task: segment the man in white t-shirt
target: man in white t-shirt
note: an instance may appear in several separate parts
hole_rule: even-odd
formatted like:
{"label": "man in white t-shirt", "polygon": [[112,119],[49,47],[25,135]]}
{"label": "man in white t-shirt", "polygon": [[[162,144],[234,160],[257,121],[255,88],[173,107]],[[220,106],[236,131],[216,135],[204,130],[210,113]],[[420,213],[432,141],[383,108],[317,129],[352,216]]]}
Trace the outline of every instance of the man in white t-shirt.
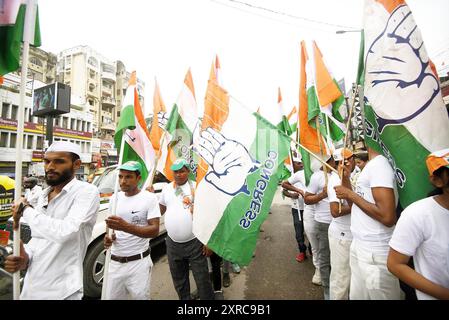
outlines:
{"label": "man in white t-shirt", "polygon": [[305,179],[302,162],[295,158],[293,160],[293,168],[295,173],[286,181],[282,182],[282,187],[284,188],[283,193],[286,196],[292,199],[292,212],[293,220],[295,231],[295,235],[298,247],[299,252],[296,257],[297,262],[303,262],[307,258],[306,254],[307,246],[305,245],[304,230],[303,220],[304,200],[303,198],[306,190],[305,183]]}
{"label": "man in white t-shirt", "polygon": [[351,208],[351,230],[353,237],[350,255],[351,276],[350,293],[350,300],[366,300],[370,299],[377,300],[390,300],[401,299],[401,292],[398,279],[387,270],[387,259],[389,248],[389,242],[397,219],[396,210],[398,199],[394,172],[387,159],[373,149],[368,148],[369,161],[358,177],[356,188],[354,192],[350,184],[335,187],[337,198],[346,200]]}
{"label": "man in white t-shirt", "polygon": [[[327,185],[330,174],[326,174],[322,169],[312,174],[304,199],[307,205],[315,205],[315,214],[314,218],[317,223],[318,251],[318,261],[322,285],[324,292],[324,299],[329,300],[329,288],[330,266],[330,256],[328,235],[328,231],[332,218],[330,211],[329,202],[327,196]],[[332,156],[325,156],[324,159],[328,165],[335,167],[335,162]],[[327,168],[325,172],[329,172]]]}
{"label": "man in white t-shirt", "polygon": [[188,162],[182,158],[176,160],[170,168],[174,174],[174,181],[163,188],[159,202],[161,213],[165,215],[165,226],[168,234],[166,239],[167,255],[171,274],[174,286],[180,300],[191,300],[189,276],[189,263],[198,289],[198,293],[201,300],[214,300],[214,291],[210,280],[208,268],[207,257],[213,253],[196,238],[192,231],[192,219],[194,200],[194,193],[195,187],[193,182],[188,180],[190,171]]}
{"label": "man in white t-shirt", "polygon": [[[431,183],[437,188],[433,193],[434,195],[411,204],[402,212],[390,241],[390,250],[388,258],[388,269],[401,280],[416,289],[418,300],[439,299],[449,300],[449,148],[433,153],[427,157],[426,163],[430,176]],[[413,255],[415,271],[407,264]]]}
{"label": "man in white t-shirt", "polygon": [[[329,293],[330,293],[330,300],[347,300],[349,297],[349,291],[351,274],[349,261],[350,253],[350,246],[352,242],[352,235],[350,229],[351,209],[345,200],[341,205],[335,193],[334,187],[342,184],[339,176],[334,172],[331,173],[328,184],[327,190],[331,213],[333,218],[329,228],[329,242],[331,267]],[[342,162],[345,161],[341,166],[345,165],[346,170],[343,171],[343,178],[348,182],[355,166],[354,156],[350,149],[340,149],[338,154],[334,155],[335,159]]]}
{"label": "man in white t-shirt", "polygon": [[[117,195],[116,215],[112,215],[106,219],[106,225],[115,231],[110,238],[106,233],[104,240],[105,249],[111,247],[111,260],[108,272],[109,280],[106,295],[106,300],[122,300],[130,298],[136,300],[150,300],[151,273],[153,264],[150,254],[149,240],[159,235],[159,225],[160,213],[157,198],[154,194],[144,190],[140,190],[138,186],[141,179],[142,165],[136,161],[128,161],[120,166],[118,177],[121,191]],[[111,212],[115,200],[113,196],[109,206]]]}

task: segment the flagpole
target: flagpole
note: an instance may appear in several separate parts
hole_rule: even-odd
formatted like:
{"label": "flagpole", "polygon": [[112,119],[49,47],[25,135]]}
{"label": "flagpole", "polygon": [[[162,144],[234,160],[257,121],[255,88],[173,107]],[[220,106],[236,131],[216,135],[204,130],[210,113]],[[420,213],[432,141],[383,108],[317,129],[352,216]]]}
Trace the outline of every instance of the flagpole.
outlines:
{"label": "flagpole", "polygon": [[[104,272],[103,279],[102,291],[101,296],[101,300],[106,300],[106,295],[109,279],[109,266],[111,258],[111,247],[109,247],[106,252]],[[110,216],[116,216],[117,203],[119,183],[119,178],[118,173],[115,180],[114,193],[112,205],[111,212]],[[119,160],[118,167],[120,167],[122,163],[123,159],[126,130],[126,128],[122,134],[122,137],[120,147]],[[111,237],[110,229],[106,226],[106,234]]]}
{"label": "flagpole", "polygon": [[[15,201],[19,201],[21,196],[22,182],[22,160],[23,144],[24,122],[24,117],[26,93],[26,84],[28,69],[29,51],[29,47],[32,35],[31,34],[34,29],[32,22],[35,21],[33,18],[36,12],[36,5],[35,0],[28,0],[26,7],[23,38],[23,47],[21,73],[20,94],[20,99],[18,113],[18,122],[17,133],[16,152],[15,175]],[[13,256],[20,256],[20,221],[18,221],[13,232]],[[14,300],[20,300],[20,271],[18,271],[13,274],[13,296]]]}
{"label": "flagpole", "polygon": [[162,154],[162,148],[165,141],[166,134],[167,134],[166,130],[164,130],[163,134],[159,142],[160,148],[156,157],[155,158],[154,164],[151,176],[150,175],[150,180],[149,184],[147,188],[151,188],[153,186],[153,182],[156,170],[157,164]]}
{"label": "flagpole", "polygon": [[[354,98],[359,94],[358,90],[359,88],[357,85],[354,93],[353,98],[349,112],[348,118],[346,126],[346,132],[345,134],[343,148],[346,148],[351,121],[353,111],[356,99]],[[338,171],[339,176],[341,182],[343,178],[343,170],[341,166]],[[342,201],[339,201],[339,213],[341,214],[342,205]],[[343,157],[343,163],[345,160],[343,155]]]}
{"label": "flagpole", "polygon": [[[320,152],[322,156],[324,155],[321,140],[322,140],[322,136],[320,131],[319,128],[319,118],[318,120],[319,115],[317,115],[315,119],[316,123],[316,129],[317,131],[319,144]],[[327,175],[328,171],[327,170],[327,166],[325,166],[322,168],[324,169],[325,185],[326,187],[328,183],[328,179]],[[327,163],[325,164],[327,165]]]}

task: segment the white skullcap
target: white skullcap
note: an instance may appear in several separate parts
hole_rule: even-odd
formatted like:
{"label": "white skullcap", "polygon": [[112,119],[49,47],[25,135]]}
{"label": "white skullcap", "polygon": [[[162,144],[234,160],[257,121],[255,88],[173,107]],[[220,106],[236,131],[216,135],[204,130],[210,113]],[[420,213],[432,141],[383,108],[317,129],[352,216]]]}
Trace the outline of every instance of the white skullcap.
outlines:
{"label": "white skullcap", "polygon": [[81,157],[81,149],[79,145],[66,141],[55,141],[46,151],[46,153],[51,152],[68,152],[73,153]]}

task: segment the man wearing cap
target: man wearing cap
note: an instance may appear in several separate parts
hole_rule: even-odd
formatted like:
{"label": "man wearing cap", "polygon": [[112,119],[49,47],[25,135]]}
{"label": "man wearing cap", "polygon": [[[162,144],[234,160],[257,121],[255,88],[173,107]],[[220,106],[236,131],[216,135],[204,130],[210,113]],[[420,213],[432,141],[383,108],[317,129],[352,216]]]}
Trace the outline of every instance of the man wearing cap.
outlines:
{"label": "man wearing cap", "polygon": [[75,172],[80,168],[81,162],[80,158],[81,152],[79,145],[63,141],[56,141],[46,151],[44,157],[45,179],[49,187],[44,190],[35,208],[23,198],[13,205],[13,215],[17,220],[21,213],[18,209],[20,204],[24,205],[23,216],[25,222],[31,227],[32,239],[25,245],[21,244],[20,257],[8,256],[5,263],[5,269],[11,273],[20,270],[27,270],[21,295],[21,299],[66,299],[70,300],[81,299],[83,294],[83,261],[96,219],[99,207],[99,194],[96,187],[76,179]]}
{"label": "man wearing cap", "polygon": [[[349,297],[349,291],[351,274],[349,261],[350,253],[350,247],[352,240],[352,235],[350,229],[351,216],[350,218],[351,209],[345,200],[341,205],[335,193],[334,187],[342,184],[339,176],[333,171],[329,178],[327,189],[331,214],[333,218],[328,231],[330,254],[331,271],[330,275],[329,292],[330,300],[347,300]],[[340,170],[344,168],[347,170],[343,170],[343,179],[349,184],[350,176],[354,171],[355,163],[353,154],[349,149],[345,148],[337,150],[333,157],[338,161],[341,161]]]}
{"label": "man wearing cap", "polygon": [[386,157],[380,154],[372,148],[368,148],[369,160],[359,177],[354,192],[350,183],[343,181],[343,185],[334,187],[338,199],[346,200],[351,208],[351,232],[353,236],[350,251],[351,278],[350,282],[350,300],[397,300],[403,298],[398,279],[387,270],[387,259],[389,248],[389,243],[397,219],[396,208],[398,201],[397,189],[394,172]]}
{"label": "man wearing cap", "polygon": [[34,177],[29,177],[24,179],[24,184],[25,194],[24,196],[27,201],[31,206],[36,207],[38,203],[38,200],[42,193],[42,187],[38,185],[38,179]]}
{"label": "man wearing cap", "polygon": [[295,231],[295,235],[299,252],[296,256],[296,261],[303,262],[307,257],[306,255],[307,247],[305,243],[303,219],[304,201],[304,196],[306,188],[305,178],[303,169],[303,165],[299,158],[295,157],[293,159],[293,164],[294,174],[286,181],[282,182],[283,194],[292,199],[292,209],[291,209]]}
{"label": "man wearing cap", "polygon": [[[328,234],[329,226],[332,220],[327,193],[327,185],[330,174],[328,171],[327,167],[325,171],[322,169],[317,171],[312,174],[309,185],[306,190],[304,200],[307,205],[315,205],[315,213],[314,218],[316,222],[316,227],[318,242],[318,246],[317,250],[318,256],[318,263],[320,270],[321,281],[324,292],[324,299],[329,301],[329,288],[330,266],[330,256]],[[326,155],[323,160],[332,167],[335,167],[335,162],[332,156]]]}
{"label": "man wearing cap", "polygon": [[190,170],[187,161],[183,159],[177,159],[170,168],[174,174],[174,181],[163,188],[160,200],[160,209],[162,214],[165,214],[165,226],[168,234],[166,239],[167,255],[171,274],[174,285],[180,300],[188,300],[192,299],[190,292],[189,271],[189,265],[191,267],[201,300],[214,300],[214,292],[209,276],[207,260],[206,256],[210,256],[212,252],[196,238],[192,231],[192,219],[194,200],[194,186],[193,182],[188,180]]}
{"label": "man wearing cap", "polygon": [[[431,183],[437,188],[429,197],[418,201],[410,205],[402,212],[389,243],[390,247],[387,265],[389,270],[401,280],[416,289],[418,300],[439,299],[449,300],[449,176],[449,148],[433,153],[428,156],[426,162]],[[407,264],[413,255],[415,270]]]}
{"label": "man wearing cap", "polygon": [[[154,193],[138,189],[141,179],[142,165],[136,161],[128,161],[120,166],[118,177],[121,191],[117,195],[116,213],[106,218],[106,225],[115,231],[110,238],[107,234],[104,240],[105,249],[111,247],[111,261],[109,267],[109,280],[105,299],[112,300],[123,300],[129,298],[135,300],[150,300],[151,273],[153,264],[150,254],[149,240],[159,235],[159,226],[160,212],[157,198]],[[115,197],[113,197],[108,209],[111,214]]]}

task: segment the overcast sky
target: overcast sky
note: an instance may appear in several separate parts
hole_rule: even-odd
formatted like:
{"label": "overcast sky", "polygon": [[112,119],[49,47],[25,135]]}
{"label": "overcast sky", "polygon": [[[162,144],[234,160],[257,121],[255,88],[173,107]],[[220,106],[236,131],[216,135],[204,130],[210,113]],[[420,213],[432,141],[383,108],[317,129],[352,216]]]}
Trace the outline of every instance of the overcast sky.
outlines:
{"label": "overcast sky", "polygon": [[[260,105],[264,110],[277,104],[277,87],[281,87],[286,108],[298,104],[299,70],[299,44],[301,40],[316,40],[330,68],[337,79],[345,77],[347,90],[355,79],[359,42],[359,33],[335,34],[336,29],[361,29],[363,0],[238,0],[126,0],[39,0],[42,43],[42,48],[55,53],[79,45],[88,45],[109,59],[123,61],[128,71],[136,70],[138,77],[146,82],[146,115],[151,112],[155,77],[157,77],[164,102],[169,109],[179,95],[186,70],[191,67],[199,107],[202,108],[210,67],[216,53],[221,63],[224,87],[234,96],[250,108],[255,109]],[[443,50],[449,48],[449,0],[409,0],[408,3],[421,30],[430,57],[438,61]],[[238,2],[244,2],[253,6],[246,5]]]}

